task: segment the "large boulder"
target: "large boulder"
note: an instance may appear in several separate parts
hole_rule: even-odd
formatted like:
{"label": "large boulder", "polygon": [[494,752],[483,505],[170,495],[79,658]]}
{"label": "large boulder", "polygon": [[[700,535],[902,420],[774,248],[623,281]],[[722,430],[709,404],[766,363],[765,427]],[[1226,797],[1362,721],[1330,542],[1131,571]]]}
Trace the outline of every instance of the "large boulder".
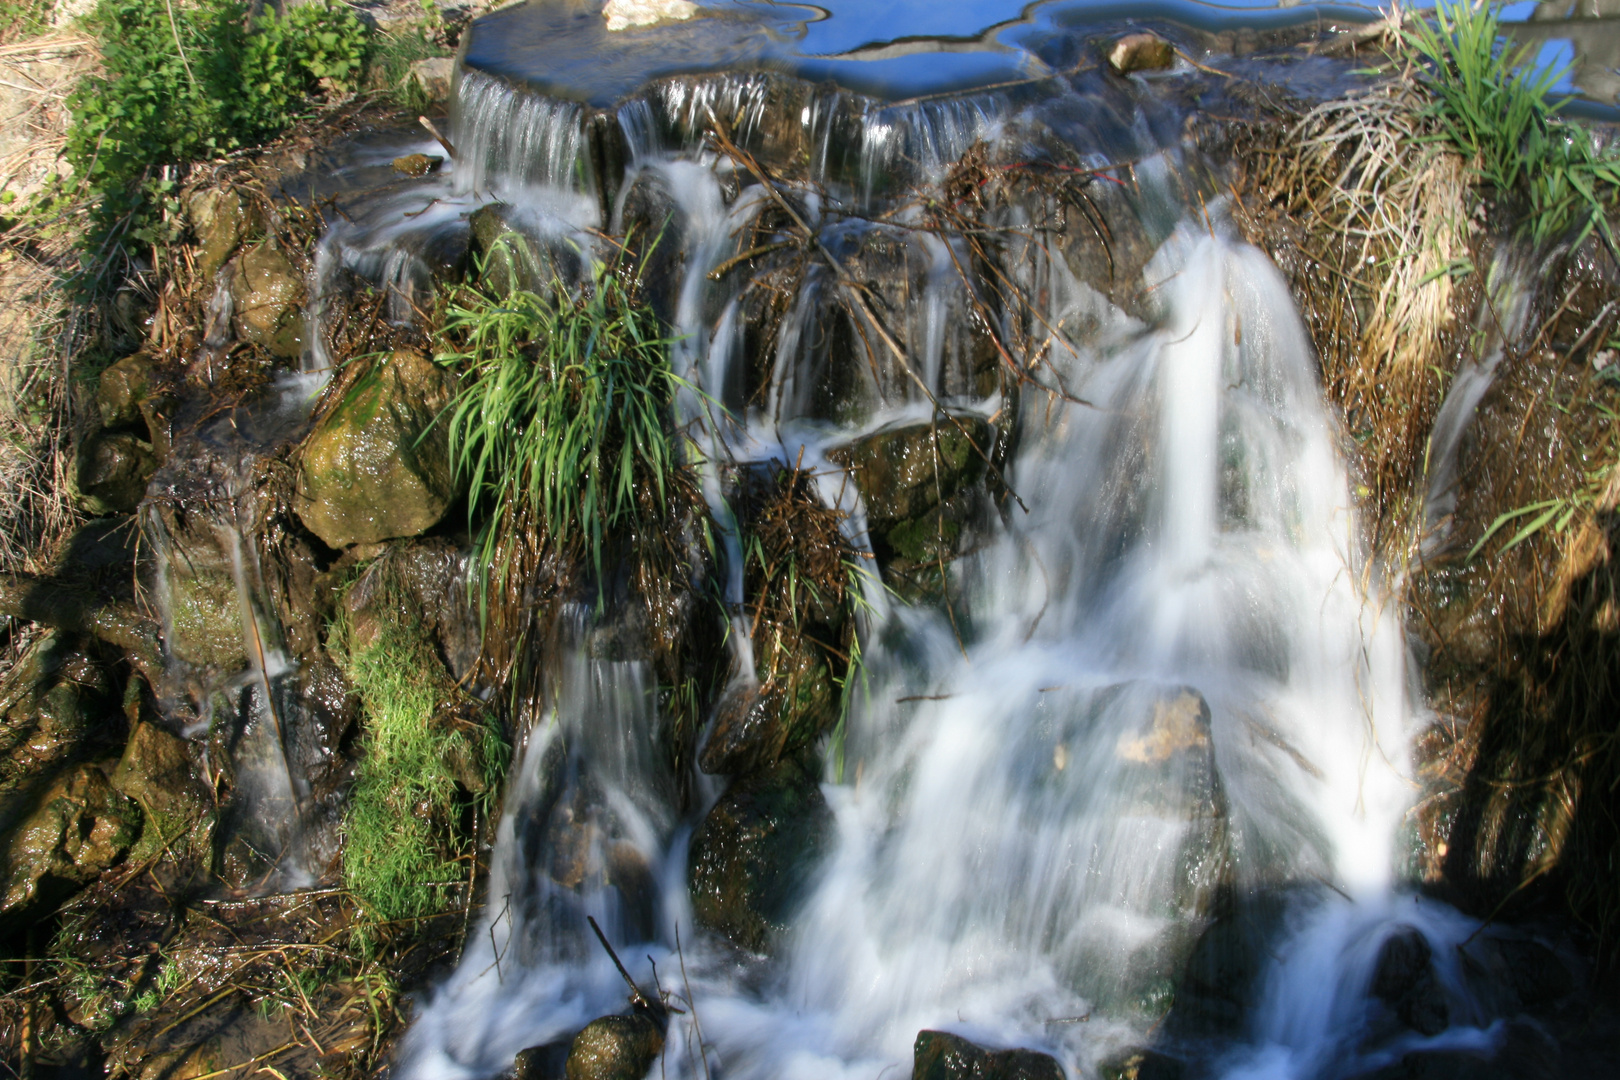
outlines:
{"label": "large boulder", "polygon": [[118,862],[135,842],[141,832],[141,811],[134,801],[112,788],[102,770],[87,763],[65,772],[43,792],[33,812],[7,836],[0,860],[0,934],[9,934],[43,914]]}
{"label": "large boulder", "polygon": [[281,246],[271,239],[248,248],[239,255],[230,277],[233,328],[238,339],[262,346],[275,357],[295,360],[305,349],[305,330],[303,309],[306,293],[304,277]]}
{"label": "large boulder", "polygon": [[379,361],[314,429],[304,443],[295,507],[303,523],[328,546],[338,549],[420,534],[439,522],[457,494],[448,453],[447,424],[434,422],[453,394],[452,378],[419,352],[403,349]]}
{"label": "large boulder", "polygon": [[1025,1049],[989,1051],[959,1036],[940,1031],[924,1030],[915,1039],[912,1080],[1066,1080],[1062,1066],[1050,1055]]}
{"label": "large boulder", "polygon": [[717,931],[747,950],[764,951],[785,927],[801,887],[828,843],[832,819],[815,776],[796,758],[789,757],[765,772],[751,774],[733,782],[703,821],[692,838],[689,861],[694,916],[700,924]]}
{"label": "large boulder", "polygon": [[643,1080],[664,1046],[664,1032],[651,1016],[639,1011],[633,1014],[602,1017],[589,1023],[575,1038],[566,1061],[565,1074],[567,1080]]}

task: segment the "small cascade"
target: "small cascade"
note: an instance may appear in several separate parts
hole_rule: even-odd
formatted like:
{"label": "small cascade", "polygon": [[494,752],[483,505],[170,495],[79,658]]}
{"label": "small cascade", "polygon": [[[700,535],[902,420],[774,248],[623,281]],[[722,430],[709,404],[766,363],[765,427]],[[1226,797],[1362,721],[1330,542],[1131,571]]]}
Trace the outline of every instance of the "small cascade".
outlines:
{"label": "small cascade", "polygon": [[[713,524],[731,664],[726,700],[758,688],[735,495],[749,469],[802,469],[861,556],[860,688],[821,786],[832,826],[769,954],[749,954],[694,926],[687,847],[721,790],[696,776],[697,805],[681,813],[659,732],[651,664],[603,644],[618,614],[573,613],[544,705],[527,714],[492,858],[486,905],[453,973],[424,997],[396,1064],[405,1080],[481,1080],[623,1005],[624,984],[588,927],[594,918],[642,986],[674,992],[691,1007],[668,1026],[664,1075],[854,1080],[908,1067],[918,1030],[942,1027],[989,1046],[1036,1048],[1083,1076],[1123,1049],[1157,1043],[1232,1078],[1324,1077],[1342,1060],[1368,1072],[1412,1049],[1491,1047],[1500,1027],[1452,955],[1480,929],[1443,905],[1414,899],[1399,877],[1399,829],[1416,791],[1408,742],[1425,721],[1391,584],[1366,553],[1310,343],[1283,278],[1262,253],[1239,240],[1174,114],[1147,113],[1117,87],[978,93],[886,104],[768,73],[669,76],[604,110],[545,97],[466,70],[454,111],[455,161],[327,233],[312,294],[331,298],[357,280],[390,293],[390,317],[407,322],[435,279],[433,252],[487,250],[489,220],[538,252],[531,268],[577,286],[609,257],[599,235],[650,237],[648,300],[672,328],[676,417]],[[855,447],[930,424],[988,433],[980,452],[1005,499],[982,498],[940,606],[890,594],[879,576],[871,510],[847,463]],[[1031,158],[1091,183],[1059,235],[1051,189],[1010,199],[986,220],[1021,306],[975,282],[983,254],[929,208],[967,158],[988,169],[1023,169]],[[1179,995],[1185,971],[1223,948],[1224,928],[1256,904],[1272,914],[1237,946],[1252,963],[1244,1024],[1210,1034]],[[1374,990],[1388,942],[1422,939],[1449,1018],[1440,1034],[1394,1030]],[[1489,363],[1457,380],[1438,427],[1430,511],[1440,515],[1458,437],[1490,380]],[[1521,275],[1507,268],[1492,289],[1511,341],[1523,326]],[[249,674],[273,685],[268,659]]]}

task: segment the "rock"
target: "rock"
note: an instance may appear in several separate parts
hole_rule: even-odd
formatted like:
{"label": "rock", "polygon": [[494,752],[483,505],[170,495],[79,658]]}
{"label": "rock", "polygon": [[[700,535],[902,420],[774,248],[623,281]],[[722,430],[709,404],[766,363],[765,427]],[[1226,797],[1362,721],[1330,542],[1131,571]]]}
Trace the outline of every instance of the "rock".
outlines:
{"label": "rock", "polygon": [[647,26],[666,21],[683,21],[692,18],[697,12],[697,6],[689,0],[607,0],[602,10],[608,31],[618,31],[633,27]]}
{"label": "rock", "polygon": [[303,276],[278,244],[271,239],[252,246],[238,256],[229,282],[233,306],[232,324],[238,339],[259,345],[278,358],[291,359],[300,356],[304,348],[304,320],[302,308],[306,295]]}
{"label": "rock", "polygon": [[566,1065],[572,1046],[572,1040],[562,1040],[527,1048],[518,1052],[515,1057],[511,1080],[564,1080],[566,1073]]}
{"label": "rock", "polygon": [[123,755],[110,777],[112,787],[140,804],[146,824],[134,857],[155,855],[182,837],[209,814],[212,804],[208,790],[199,779],[185,742],[170,732],[154,719],[142,719],[135,723]]}
{"label": "rock", "polygon": [[392,167],[395,171],[412,178],[418,178],[438,170],[443,162],[442,158],[425,154],[417,153],[395,158],[392,163]]}
{"label": "rock", "polygon": [[771,770],[736,779],[706,816],[692,838],[689,860],[694,915],[698,922],[721,933],[743,948],[764,952],[775,935],[784,929],[803,883],[828,843],[832,821],[817,780],[796,758],[785,758]]}
{"label": "rock", "polygon": [[253,223],[239,193],[229,187],[197,188],[182,198],[187,218],[198,241],[197,271],[204,280],[213,278],[247,236]]}
{"label": "rock", "polygon": [[230,553],[220,530],[205,514],[164,507],[158,510],[159,540],[153,545],[159,565],[158,586],[167,617],[165,647],[169,657],[195,668],[209,668],[226,675],[245,669],[248,665],[239,598]]}
{"label": "rock", "polygon": [[1423,935],[1415,928],[1407,927],[1388,938],[1381,947],[1375,967],[1371,990],[1373,995],[1387,1004],[1407,1026],[1424,1035],[1437,1035],[1449,1025],[1449,1006],[1443,989],[1433,970],[1431,949]]}
{"label": "rock", "polygon": [[160,465],[151,445],[133,433],[98,430],[86,436],[79,444],[75,452],[73,478],[79,507],[88,514],[101,515],[133,512],[145,497],[148,482]]}
{"label": "rock", "polygon": [[476,264],[481,268],[481,283],[499,297],[516,288],[539,293],[559,280],[571,280],[577,264],[577,254],[559,244],[554,247],[543,246],[518,228],[513,219],[516,212],[506,204],[492,203],[480,208],[469,217],[470,245]]}
{"label": "rock", "polygon": [[452,378],[419,352],[401,350],[374,364],[331,413],[324,418],[304,441],[295,507],[303,523],[328,546],[337,549],[423,533],[440,520],[457,494],[448,455],[447,425],[432,423],[452,397]]}
{"label": "rock", "polygon": [[1149,1048],[1131,1048],[1111,1058],[1099,1065],[1099,1073],[1103,1080],[1180,1080],[1186,1073],[1186,1065],[1179,1059]]}
{"label": "rock", "polygon": [[868,527],[874,550],[885,564],[917,565],[955,557],[959,540],[973,510],[970,488],[986,474],[986,463],[982,451],[987,454],[992,446],[990,428],[980,420],[964,419],[958,424],[946,421],[881,431],[828,455],[849,469],[866,505]]}
{"label": "rock", "polygon": [[809,744],[836,724],[840,697],[827,661],[819,648],[791,626],[783,625],[764,648],[757,648],[760,682],[740,684],[728,691],[717,707],[715,725],[703,747],[698,764],[704,773],[735,775],[771,767],[783,756]]}
{"label": "rock", "polygon": [[140,1062],[138,1080],[194,1080],[199,1077],[216,1075],[225,1065],[218,1042],[208,1041],[185,1049],[164,1051],[147,1056]]}
{"label": "rock", "polygon": [[141,829],[141,811],[134,801],[114,790],[101,770],[92,765],[80,765],[61,776],[44,791],[35,810],[6,839],[0,881],[0,937],[13,932],[49,910],[119,861],[136,841]]}
{"label": "rock", "polygon": [[664,1046],[664,1036],[660,1025],[649,1016],[639,1012],[628,1016],[608,1016],[592,1021],[574,1039],[566,1061],[565,1074],[567,1080],[643,1080]]}
{"label": "rock", "polygon": [[1562,960],[1550,949],[1534,940],[1517,938],[1495,939],[1496,948],[1506,963],[1514,990],[1524,1008],[1535,1010],[1555,1003],[1575,990],[1575,982]]}
{"label": "rock", "polygon": [[414,80],[428,99],[435,102],[450,100],[454,82],[454,59],[450,57],[432,57],[417,61],[410,66],[406,80]]}
{"label": "rock", "polygon": [[958,1036],[941,1031],[923,1030],[915,1039],[912,1080],[1066,1080],[1062,1066],[1050,1055],[1025,1049],[989,1051]]}
{"label": "rock", "polygon": [[1114,42],[1108,52],[1108,63],[1117,74],[1124,75],[1139,71],[1168,69],[1174,62],[1174,49],[1171,43],[1151,32],[1140,32],[1127,35]]}
{"label": "rock", "polygon": [[96,399],[96,407],[103,426],[111,429],[140,427],[146,422],[141,407],[151,393],[153,378],[151,357],[144,352],[137,352],[118,361],[104,370],[99,378]]}

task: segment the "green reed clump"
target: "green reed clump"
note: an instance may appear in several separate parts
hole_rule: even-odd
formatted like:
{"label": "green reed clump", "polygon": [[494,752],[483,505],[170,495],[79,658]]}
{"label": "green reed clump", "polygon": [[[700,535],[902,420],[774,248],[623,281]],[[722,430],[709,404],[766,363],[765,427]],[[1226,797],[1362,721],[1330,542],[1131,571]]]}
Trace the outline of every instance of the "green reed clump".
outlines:
{"label": "green reed clump", "polygon": [[478,584],[504,590],[518,550],[533,547],[533,533],[558,553],[583,556],[600,584],[603,579],[603,549],[609,537],[664,513],[677,457],[668,417],[675,389],[686,384],[669,369],[667,338],[653,313],[618,275],[603,268],[577,295],[558,280],[539,293],[515,286],[501,293],[487,286],[464,285],[449,296],[443,308],[440,361],[463,369],[462,387],[448,410],[450,456],[459,477],[469,484],[469,514],[487,520],[478,539]]}
{"label": "green reed clump", "polygon": [[362,701],[365,720],[363,756],[358,764],[344,822],[343,874],[346,887],[382,920],[429,916],[445,909],[453,898],[451,887],[465,879],[456,834],[470,771],[487,801],[504,773],[508,750],[496,723],[488,716],[481,727],[444,722],[445,696],[454,693],[438,659],[416,625],[386,615],[367,627],[368,642],[359,645],[346,621],[339,622],[333,648]]}
{"label": "green reed clump", "polygon": [[1564,122],[1558,115],[1565,101],[1549,101],[1548,94],[1568,68],[1534,68],[1535,52],[1528,44],[1514,49],[1499,41],[1500,27],[1496,9],[1462,3],[1436,5],[1433,22],[1416,18],[1404,33],[1405,44],[1423,62],[1422,82],[1434,99],[1429,111],[1441,134],[1468,161],[1476,176],[1520,215],[1531,241],[1539,246],[1572,233],[1577,244],[1596,229],[1612,249],[1615,242],[1606,216],[1620,198],[1620,155],[1595,146],[1589,133],[1581,126]]}

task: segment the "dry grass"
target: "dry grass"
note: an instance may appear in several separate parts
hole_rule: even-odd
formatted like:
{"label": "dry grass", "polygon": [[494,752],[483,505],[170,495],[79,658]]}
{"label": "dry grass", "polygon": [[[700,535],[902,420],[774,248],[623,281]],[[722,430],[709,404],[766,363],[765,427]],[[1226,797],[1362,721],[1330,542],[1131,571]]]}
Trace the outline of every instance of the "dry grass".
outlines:
{"label": "dry grass", "polygon": [[1421,115],[1425,100],[1413,82],[1399,77],[1359,94],[1319,104],[1290,125],[1260,126],[1239,139],[1238,153],[1249,169],[1238,219],[1288,274],[1310,322],[1329,396],[1339,408],[1357,448],[1359,492],[1371,510],[1375,549],[1386,550],[1414,541],[1429,432],[1467,335],[1475,282],[1459,287],[1472,266],[1471,221],[1479,202],[1461,158],[1436,142]]}

